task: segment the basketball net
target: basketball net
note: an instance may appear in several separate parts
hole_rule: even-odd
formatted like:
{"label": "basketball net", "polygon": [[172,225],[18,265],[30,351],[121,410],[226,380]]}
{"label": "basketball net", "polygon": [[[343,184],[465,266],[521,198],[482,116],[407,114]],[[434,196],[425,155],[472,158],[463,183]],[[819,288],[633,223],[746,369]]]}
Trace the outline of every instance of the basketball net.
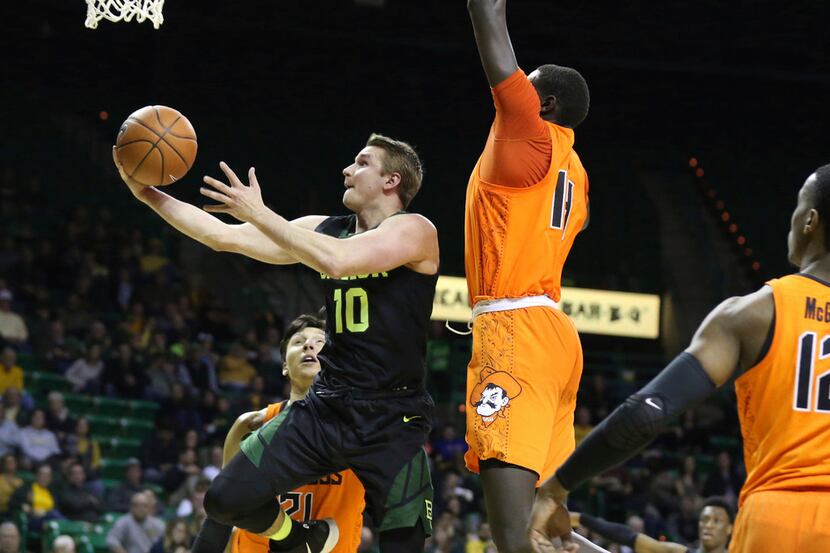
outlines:
{"label": "basketball net", "polygon": [[154,28],[158,29],[163,22],[162,8],[165,0],[86,0],[87,6],[87,15],[85,26],[91,29],[97,28],[98,22],[103,19],[114,22],[125,21],[129,22],[134,18],[139,23],[149,19],[153,24]]}

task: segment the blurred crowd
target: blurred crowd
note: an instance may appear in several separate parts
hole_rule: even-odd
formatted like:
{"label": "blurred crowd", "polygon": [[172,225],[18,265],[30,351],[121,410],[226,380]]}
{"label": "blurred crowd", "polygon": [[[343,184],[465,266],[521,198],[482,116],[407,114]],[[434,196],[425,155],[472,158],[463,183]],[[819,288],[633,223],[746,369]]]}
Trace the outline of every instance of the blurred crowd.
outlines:
{"label": "blurred crowd", "polygon": [[[106,544],[114,553],[186,552],[203,516],[202,497],[221,466],[221,443],[237,415],[288,397],[280,352],[283,324],[295,316],[262,309],[243,325],[232,324],[233,306],[224,305],[198,274],[182,269],[174,244],[105,208],[74,207],[69,211],[45,201],[39,181],[32,179],[23,195],[6,172],[0,191],[0,500],[0,517],[13,521],[17,512],[27,513],[28,530],[36,532],[49,520],[112,521]],[[698,539],[697,516],[705,497],[719,495],[735,503],[743,478],[736,422],[727,396],[686,414],[669,432],[625,466],[600,477],[573,495],[574,509],[640,525],[645,533],[693,545]],[[426,551],[437,553],[494,553],[479,480],[464,468],[463,414],[456,405],[446,405],[426,447],[432,460],[435,489],[434,532]],[[27,371],[34,370],[62,376],[73,393],[152,401],[160,405],[153,433],[125,467],[123,478],[115,487],[101,477],[102,450],[85,417],[70,411],[60,391],[39,397],[27,388]],[[576,415],[576,435],[579,440],[626,396],[615,377],[586,367]],[[360,551],[375,551],[374,532],[366,527]],[[18,530],[14,523],[0,525],[0,553],[8,552],[3,536]],[[435,335],[435,341],[469,339]],[[66,540],[55,540],[54,550],[67,546]],[[463,365],[449,368],[464,373]]]}

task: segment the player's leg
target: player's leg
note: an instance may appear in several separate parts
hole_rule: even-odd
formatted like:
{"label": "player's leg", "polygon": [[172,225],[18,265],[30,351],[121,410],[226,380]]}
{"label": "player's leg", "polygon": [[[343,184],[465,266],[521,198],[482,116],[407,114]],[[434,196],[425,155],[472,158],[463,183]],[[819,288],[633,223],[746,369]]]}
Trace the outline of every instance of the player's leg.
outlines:
{"label": "player's leg", "polygon": [[[203,530],[206,534],[202,541],[207,542],[210,536],[220,537],[219,525],[239,527],[253,533],[270,537],[290,549],[294,543],[309,539],[325,542],[326,546],[320,548],[326,552],[332,546],[329,542],[336,539],[336,526],[325,527],[315,524],[308,528],[293,524],[280,508],[277,496],[343,468],[329,462],[333,457],[327,446],[332,441],[323,436],[327,431],[320,422],[318,408],[311,407],[311,393],[308,398],[294,403],[243,442],[240,451],[214,480],[205,497],[204,504],[206,512],[213,523],[206,524]],[[326,534],[321,541],[316,534]],[[307,536],[312,529],[316,537]],[[198,551],[194,553],[208,553],[208,549]]]}
{"label": "player's leg", "polygon": [[491,459],[480,462],[480,475],[485,494],[485,501],[488,519],[498,551],[502,553],[531,553],[532,549],[528,536],[528,527],[538,474],[527,469],[496,460]]}
{"label": "player's leg", "polygon": [[381,553],[422,553],[427,536],[432,534],[432,517],[433,489],[428,459],[422,447],[418,449],[414,456],[400,469],[386,495],[383,518],[379,525],[379,541]]}
{"label": "player's leg", "polygon": [[423,444],[429,431],[433,407],[431,399],[425,393],[411,397],[355,402],[353,407],[362,420],[369,421],[363,414],[371,415],[371,428],[366,428],[356,439],[355,447],[350,447],[348,464],[364,485],[368,512],[378,525],[380,550],[384,553],[423,553],[425,538],[432,533],[433,486],[427,456],[423,449]]}
{"label": "player's leg", "polygon": [[581,371],[581,349],[573,323],[561,312],[544,307],[483,314],[474,322],[474,350],[468,369],[467,442],[471,445],[465,457],[469,470],[481,473],[491,530],[500,551],[531,551],[527,533],[535,486],[539,480],[548,477],[573,449],[573,430],[569,435],[561,429],[572,419],[573,399]]}
{"label": "player's leg", "polygon": [[380,553],[423,553],[427,535],[422,520],[419,519],[414,526],[410,526],[405,528],[398,528],[381,532],[379,536],[380,548]]}

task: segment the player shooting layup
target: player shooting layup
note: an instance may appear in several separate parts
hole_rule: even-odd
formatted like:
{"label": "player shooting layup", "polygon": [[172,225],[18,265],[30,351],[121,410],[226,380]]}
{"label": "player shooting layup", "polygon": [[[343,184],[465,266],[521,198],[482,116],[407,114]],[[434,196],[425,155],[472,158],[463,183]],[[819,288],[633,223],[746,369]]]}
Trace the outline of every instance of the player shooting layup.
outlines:
{"label": "player shooting layup", "polygon": [[350,467],[365,486],[368,509],[379,528],[383,553],[421,552],[426,534],[431,531],[432,487],[423,447],[431,424],[433,402],[424,389],[426,340],[438,270],[439,252],[436,228],[424,217],[403,212],[420,187],[423,174],[419,157],[408,144],[373,134],[353,163],[344,169],[344,205],[355,214],[342,217],[309,216],[288,222],[265,206],[253,168],[249,170],[249,186],[244,185],[225,163],[220,164],[230,184],[206,176],[202,193],[220,203],[205,210],[228,213],[245,223],[229,226],[201,209],[175,199],[157,189],[139,186],[121,173],[134,195],[183,233],[217,250],[232,251],[274,264],[302,263],[320,272],[327,295],[327,345],[320,357],[323,370],[306,398],[292,403],[284,416],[273,419],[241,444],[243,455],[237,455],[214,480],[204,499],[208,518],[194,546],[194,553],[211,552],[217,543],[226,543],[230,525],[271,538],[271,551],[330,552],[337,541],[337,527],[331,520],[294,525],[281,509],[276,496]]}
{"label": "player shooting layup", "polygon": [[789,259],[801,272],[769,281],[763,288],[746,296],[729,298],[712,311],[700,326],[689,347],[669,364],[656,378],[629,398],[589,434],[573,454],[540,489],[534,508],[531,535],[537,551],[549,551],[548,537],[568,534],[568,521],[563,502],[567,493],[586,479],[628,459],[660,433],[668,421],[715,391],[737,373],[735,382],[748,478],[740,493],[740,507],[729,551],[733,553],[825,553],[830,549],[830,345],[830,164],[816,169],[800,189],[788,236]]}
{"label": "player shooting layup", "polygon": [[466,203],[466,274],[473,311],[473,352],[467,375],[467,467],[482,476],[489,522],[500,553],[524,553],[532,551],[527,532],[535,487],[553,472],[574,448],[573,414],[582,366],[582,350],[573,322],[557,308],[562,268],[575,238],[588,219],[588,177],[574,149],[574,128],[588,115],[589,95],[585,80],[573,69],[546,64],[527,76],[517,64],[506,26],[506,0],[467,0],[481,60],[494,97],[496,115],[483,152],[469,179]]}

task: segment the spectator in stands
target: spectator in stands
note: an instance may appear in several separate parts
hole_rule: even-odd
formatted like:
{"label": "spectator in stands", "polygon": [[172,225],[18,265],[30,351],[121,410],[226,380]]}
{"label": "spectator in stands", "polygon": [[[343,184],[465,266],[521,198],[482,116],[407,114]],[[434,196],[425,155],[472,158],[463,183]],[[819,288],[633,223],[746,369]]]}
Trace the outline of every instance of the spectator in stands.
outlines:
{"label": "spectator in stands", "polygon": [[694,495],[700,495],[702,486],[700,485],[700,481],[697,474],[695,457],[690,454],[683,458],[682,469],[680,476],[676,482],[677,496]]}
{"label": "spectator in stands", "polygon": [[128,310],[129,306],[135,292],[135,287],[129,269],[125,268],[121,268],[118,273],[118,277],[115,292],[115,299],[117,304],[124,313]]}
{"label": "spectator in stands", "polygon": [[197,343],[190,346],[187,351],[186,358],[186,364],[194,386],[198,389],[210,393],[219,393],[219,383],[217,366],[218,358],[212,350],[213,342],[212,336],[208,334],[202,333],[197,336]]}
{"label": "spectator in stands", "polygon": [[65,444],[66,437],[75,430],[76,425],[76,421],[69,411],[65,404],[63,394],[57,391],[51,391],[48,396],[48,410],[46,414],[46,427],[55,433],[58,439],[59,444]]}
{"label": "spectator in stands", "polygon": [[37,468],[34,482],[22,485],[13,494],[8,505],[11,511],[21,510],[28,515],[29,528],[35,531],[40,531],[44,523],[49,520],[62,518],[60,512],[56,510],[58,494],[54,486],[52,469],[48,464],[44,463]]}
{"label": "spectator in stands", "polygon": [[23,480],[17,475],[17,458],[12,454],[8,453],[2,456],[2,473],[0,473],[0,516],[5,516],[9,514],[9,506],[10,500],[16,490],[23,485]]}
{"label": "spectator in stands", "polygon": [[53,541],[51,553],[75,553],[76,550],[75,543],[72,537],[65,534],[60,535]]}
{"label": "spectator in stands", "polygon": [[0,524],[0,553],[20,553],[21,549],[21,535],[19,530],[13,522],[7,521]]}
{"label": "spectator in stands", "polygon": [[496,551],[489,524],[483,521],[479,526],[479,527],[477,532],[468,536],[467,542],[465,545],[465,553],[484,553],[488,551],[488,549],[494,552]]}
{"label": "spectator in stands", "polygon": [[103,351],[108,351],[112,344],[112,340],[105,324],[101,320],[96,320],[90,325],[89,332],[86,338],[85,342],[89,344],[93,343],[100,345]]}
{"label": "spectator in stands", "polygon": [[201,472],[201,468],[196,463],[196,452],[192,449],[185,449],[179,453],[178,459],[178,463],[165,472],[162,477],[161,484],[167,493],[171,495],[171,502],[173,501],[172,497],[177,495],[182,496],[187,495],[185,487],[189,478],[197,478]]}
{"label": "spectator in stands", "polygon": [[591,423],[591,412],[586,406],[579,406],[576,412],[574,428],[575,442],[578,445],[587,434],[593,429],[593,425]]}
{"label": "spectator in stands", "polygon": [[17,347],[25,346],[29,337],[28,329],[25,322],[22,317],[11,309],[11,302],[13,298],[13,293],[9,290],[5,288],[0,289],[0,336],[8,342]]}
{"label": "spectator in stands", "polygon": [[190,397],[186,392],[185,386],[179,382],[173,382],[170,388],[170,397],[162,404],[162,411],[171,422],[174,429],[177,433],[181,433],[195,429],[201,429],[203,425],[199,411],[193,405]]}
{"label": "spectator in stands", "polygon": [[265,378],[261,375],[256,375],[252,380],[250,390],[247,397],[247,404],[240,408],[244,411],[257,411],[261,409],[266,408],[273,398],[267,395],[265,389]]}
{"label": "spectator in stands", "polygon": [[24,387],[24,371],[17,363],[17,355],[14,349],[10,346],[5,346],[0,354],[0,394],[4,393],[10,387],[15,387],[22,390]]}
{"label": "spectator in stands", "polygon": [[6,418],[6,409],[4,403],[0,402],[0,455],[4,455],[15,452],[20,446],[20,429],[18,425],[15,421]]}
{"label": "spectator in stands", "polygon": [[41,409],[36,409],[32,415],[30,425],[23,428],[20,433],[21,443],[21,464],[27,468],[37,464],[43,463],[48,461],[52,458],[61,454],[61,452],[56,435],[45,427],[45,412]]}
{"label": "spectator in stands", "polygon": [[667,524],[669,532],[673,539],[687,543],[693,543],[697,540],[699,523],[697,514],[698,508],[697,502],[702,503],[702,499],[689,496],[682,496],[680,506],[680,511],[669,516]]}
{"label": "spectator in stands", "polygon": [[260,377],[264,378],[264,391],[269,397],[273,398],[278,396],[282,397],[283,391],[286,384],[286,380],[282,373],[282,364],[273,360],[272,347],[267,343],[261,343],[257,349],[257,355],[254,361],[254,365]]}
{"label": "spectator in stands", "polygon": [[220,396],[217,401],[217,409],[213,419],[209,423],[207,427],[209,431],[208,440],[209,443],[223,443],[225,437],[236,419],[236,415],[233,411],[230,401],[227,397]]}
{"label": "spectator in stands", "polygon": [[43,368],[54,372],[63,374],[72,362],[73,358],[73,352],[79,344],[72,339],[66,337],[64,323],[59,319],[55,319],[50,324],[49,331],[49,335],[41,347],[40,351],[36,352]]}
{"label": "spectator in stands", "polygon": [[202,475],[210,481],[211,481],[218,475],[221,470],[223,458],[223,448],[217,445],[210,448],[210,463],[207,464],[202,471]]}
{"label": "spectator in stands", "polygon": [[455,464],[455,461],[458,456],[463,456],[467,449],[467,445],[464,439],[458,436],[455,426],[451,423],[447,423],[442,427],[441,436],[434,444],[434,450],[436,461],[440,468],[445,469],[449,468]]}
{"label": "spectator in stands", "polygon": [[737,498],[743,483],[743,479],[738,474],[733,466],[730,454],[725,451],[721,451],[717,457],[717,467],[709,474],[704,485],[703,495],[708,497],[715,496],[721,496],[725,498],[733,504],[737,503]]}
{"label": "spectator in stands", "polygon": [[104,378],[106,389],[113,392],[119,397],[130,399],[139,399],[143,397],[147,383],[144,368],[141,364],[141,359],[135,355],[131,346],[127,343],[118,344],[116,356],[109,359],[105,366]]}
{"label": "spectator in stands", "polygon": [[203,477],[199,477],[195,482],[189,496],[180,502],[176,509],[176,517],[182,517],[186,521],[191,532],[194,536],[197,534],[206,516],[204,508],[204,498],[207,491],[210,486],[210,481]]}
{"label": "spectator in stands", "polygon": [[153,482],[160,482],[164,473],[170,470],[177,461],[179,444],[172,429],[168,426],[159,426],[154,434],[153,434],[145,441],[142,450],[144,454],[142,461],[146,480]]}
{"label": "spectator in stands", "polygon": [[86,482],[86,473],[81,463],[74,463],[68,468],[67,482],[60,492],[58,499],[59,509],[62,515],[71,520],[91,522],[96,522],[105,511],[104,504],[100,496],[95,494]]}
{"label": "spectator in stands", "polygon": [[143,490],[142,469],[140,461],[136,458],[131,458],[127,460],[125,472],[125,479],[115,488],[110,491],[107,497],[107,502],[109,510],[119,512],[126,512],[129,510],[132,497],[134,494],[139,493]]}
{"label": "spectator in stands", "polygon": [[101,450],[99,442],[95,439],[91,437],[89,423],[87,417],[80,417],[75,424],[74,433],[67,435],[65,453],[76,461],[82,464],[88,478],[93,479],[98,478],[100,469],[101,457]]}
{"label": "spectator in stands", "polygon": [[257,375],[256,370],[247,359],[247,353],[244,347],[238,342],[233,342],[227,355],[223,357],[220,363],[219,378],[220,385],[225,388],[234,391],[247,391],[251,384],[252,379]]}
{"label": "spectator in stands", "polygon": [[66,380],[71,383],[75,392],[98,393],[101,391],[101,382],[100,378],[104,370],[104,363],[101,357],[102,353],[102,348],[100,344],[96,343],[91,343],[87,345],[85,354],[72,363],[65,373]]}
{"label": "spectator in stands", "polygon": [[164,536],[155,543],[149,553],[177,553],[180,548],[189,551],[194,536],[190,531],[186,522],[181,519],[173,519],[168,522]]}
{"label": "spectator in stands", "polygon": [[134,495],[131,501],[130,512],[117,520],[107,536],[107,545],[112,553],[148,553],[156,541],[164,534],[165,528],[164,522],[156,516],[150,514],[150,499],[145,491]]}
{"label": "spectator in stands", "polygon": [[7,420],[10,420],[21,426],[28,423],[30,419],[31,413],[24,403],[24,397],[18,387],[10,386],[3,395],[3,404],[5,407],[5,416]]}

